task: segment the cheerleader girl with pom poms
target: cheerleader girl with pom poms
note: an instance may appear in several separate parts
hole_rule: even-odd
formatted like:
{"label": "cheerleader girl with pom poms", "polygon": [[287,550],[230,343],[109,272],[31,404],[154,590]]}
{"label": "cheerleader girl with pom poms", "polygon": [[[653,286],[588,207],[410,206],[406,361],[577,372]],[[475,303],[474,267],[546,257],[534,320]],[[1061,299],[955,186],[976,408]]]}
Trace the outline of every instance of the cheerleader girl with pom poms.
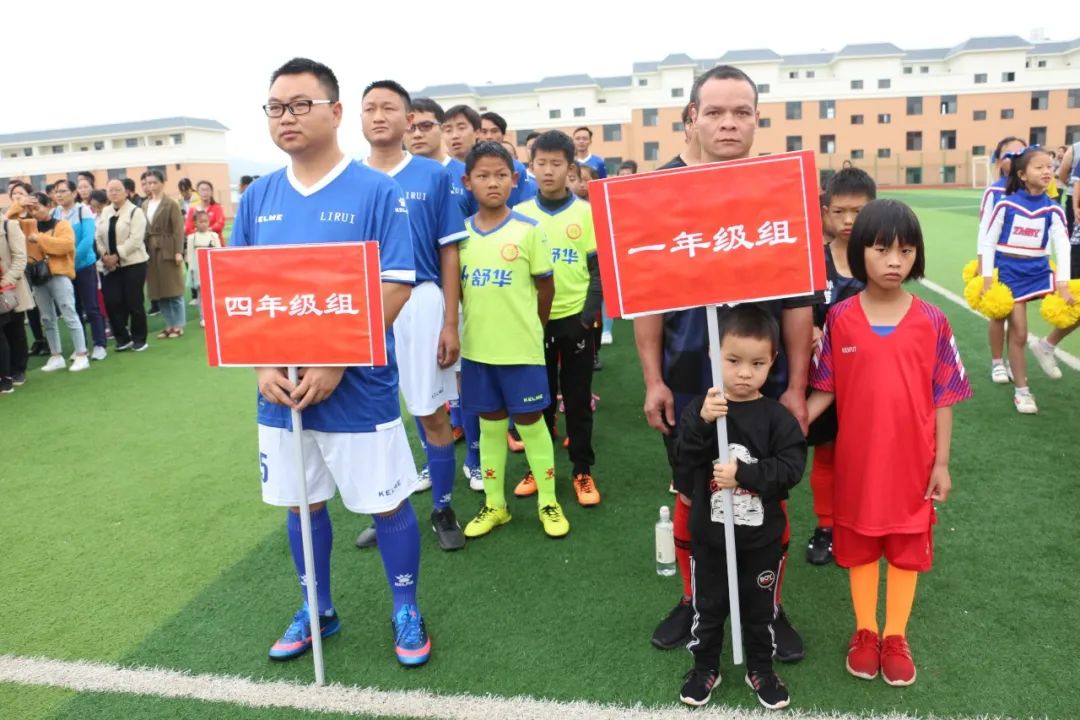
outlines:
{"label": "cheerleader girl with pom poms", "polygon": [[[1041,314],[1055,329],[1044,338],[1034,340],[1031,346],[1032,351],[1045,373],[1053,379],[1060,379],[1062,375],[1055,358],[1055,352],[1057,345],[1080,325],[1080,305],[1074,303],[1070,305],[1057,295],[1050,295],[1043,300]],[[1071,277],[1080,279],[1080,220],[1075,225],[1070,241],[1071,247]],[[1080,179],[1073,183],[1071,201],[1076,206],[1080,206]],[[1075,279],[1070,282],[1070,291],[1075,298],[1080,294],[1080,281]],[[1080,213],[1074,213],[1076,217],[1080,218]]]}
{"label": "cheerleader girl with pom poms", "polygon": [[[1008,136],[999,141],[990,160],[994,161],[997,179],[984,191],[980,205],[979,216],[979,246],[982,246],[982,238],[988,226],[993,210],[997,203],[1005,194],[1006,183],[1011,167],[1012,159],[1026,148],[1026,142],[1015,136]],[[1004,360],[1005,329],[1006,325],[1005,318],[990,318],[988,334],[991,357],[991,380],[999,384],[1007,384],[1010,380]]]}
{"label": "cheerleader girl with pom poms", "polygon": [[[1076,302],[1068,287],[1070,276],[1070,251],[1064,212],[1046,193],[1053,176],[1052,159],[1048,151],[1038,146],[1030,146],[1012,159],[1004,197],[992,208],[985,232],[981,233],[979,253],[984,293],[992,287],[996,270],[1001,283],[1011,291],[1015,304],[1008,318],[1008,355],[1015,388],[1014,403],[1020,414],[1037,413],[1037,405],[1028,387],[1025,351],[1027,340],[1026,302],[1056,292],[1070,305]],[[1057,278],[1050,266],[1050,253],[1056,258]]]}

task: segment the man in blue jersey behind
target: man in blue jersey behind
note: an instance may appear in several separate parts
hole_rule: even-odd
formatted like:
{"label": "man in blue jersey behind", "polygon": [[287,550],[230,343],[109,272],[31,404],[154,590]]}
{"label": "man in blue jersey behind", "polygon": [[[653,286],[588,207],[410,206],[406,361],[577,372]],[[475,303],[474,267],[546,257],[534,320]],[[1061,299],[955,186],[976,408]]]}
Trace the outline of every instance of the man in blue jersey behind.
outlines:
{"label": "man in blue jersey behind", "polygon": [[596,173],[599,180],[607,177],[606,164],[603,159],[591,153],[590,148],[593,137],[592,130],[586,126],[582,126],[575,129],[572,135],[575,147],[575,162],[590,166]]}
{"label": "man in blue jersey behind", "polygon": [[458,329],[458,301],[460,292],[458,245],[467,235],[458,198],[453,195],[450,176],[439,162],[405,152],[402,147],[413,116],[410,96],[401,85],[389,79],[370,83],[362,95],[362,120],[364,137],[371,144],[371,153],[364,164],[393,178],[404,191],[413,233],[416,283],[411,296],[393,325],[402,391],[408,411],[417,419],[426,454],[433,497],[432,527],[443,551],[464,548],[465,540],[451,505],[455,469],[454,442],[446,403],[459,397],[454,367],[460,352]]}
{"label": "man in blue jersey behind", "polygon": [[[419,529],[409,498],[418,478],[401,419],[398,401],[398,377],[391,326],[408,299],[416,276],[407,206],[401,190],[392,179],[347,158],[338,147],[337,132],[342,116],[337,79],[328,66],[298,57],[274,71],[265,110],[273,142],[290,156],[290,165],[254,182],[240,200],[230,246],[260,246],[376,240],[380,246],[382,297],[389,364],[383,368],[301,367],[296,386],[289,379],[284,368],[257,367],[259,443],[263,501],[286,509],[288,540],[304,598],[306,582],[315,582],[323,638],[337,633],[341,627],[331,596],[330,567],[332,528],[326,504],[339,490],[344,504],[351,512],[374,514],[386,573],[393,598],[392,622],[397,659],[406,666],[426,663],[432,646],[416,601],[420,548]],[[270,659],[287,660],[305,653],[312,643],[306,599],[281,637],[269,650]],[[301,475],[306,479],[310,502],[314,568],[305,568],[298,511],[301,498],[297,485]],[[298,467],[290,441],[292,408],[302,411],[305,467]]]}

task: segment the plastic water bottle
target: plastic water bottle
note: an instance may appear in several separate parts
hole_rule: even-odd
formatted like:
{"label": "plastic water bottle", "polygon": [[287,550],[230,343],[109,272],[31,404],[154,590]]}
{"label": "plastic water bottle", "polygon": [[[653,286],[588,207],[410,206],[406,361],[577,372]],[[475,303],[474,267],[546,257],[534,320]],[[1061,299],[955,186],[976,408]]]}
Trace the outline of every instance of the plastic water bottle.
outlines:
{"label": "plastic water bottle", "polygon": [[659,511],[659,519],[655,526],[656,562],[656,572],[662,576],[674,576],[677,572],[673,527],[670,517],[670,512],[668,506],[662,506]]}

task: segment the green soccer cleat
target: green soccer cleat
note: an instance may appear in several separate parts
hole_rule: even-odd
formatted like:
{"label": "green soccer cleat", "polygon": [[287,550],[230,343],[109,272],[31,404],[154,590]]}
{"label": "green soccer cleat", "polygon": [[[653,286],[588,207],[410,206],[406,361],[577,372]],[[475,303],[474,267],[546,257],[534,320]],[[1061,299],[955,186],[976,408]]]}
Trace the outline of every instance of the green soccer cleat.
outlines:
{"label": "green soccer cleat", "polygon": [[507,523],[512,519],[507,507],[497,508],[485,505],[480,508],[476,517],[471,520],[464,529],[465,538],[477,538],[488,534],[495,528]]}

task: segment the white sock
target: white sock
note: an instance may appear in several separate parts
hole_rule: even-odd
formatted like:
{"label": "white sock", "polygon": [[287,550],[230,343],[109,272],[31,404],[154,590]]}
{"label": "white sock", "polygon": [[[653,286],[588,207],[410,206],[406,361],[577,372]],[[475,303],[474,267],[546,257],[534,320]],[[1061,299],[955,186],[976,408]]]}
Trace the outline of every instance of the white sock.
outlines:
{"label": "white sock", "polygon": [[1056,345],[1050,343],[1048,338],[1043,338],[1039,341],[1042,348],[1047,351],[1052,352],[1056,349]]}
{"label": "white sock", "polygon": [[992,366],[1003,366],[1005,361],[1001,358],[992,358]]}
{"label": "white sock", "polygon": [[1028,386],[1022,386],[1024,387],[1017,386],[1015,389],[1015,395],[1030,395],[1030,391]]}

